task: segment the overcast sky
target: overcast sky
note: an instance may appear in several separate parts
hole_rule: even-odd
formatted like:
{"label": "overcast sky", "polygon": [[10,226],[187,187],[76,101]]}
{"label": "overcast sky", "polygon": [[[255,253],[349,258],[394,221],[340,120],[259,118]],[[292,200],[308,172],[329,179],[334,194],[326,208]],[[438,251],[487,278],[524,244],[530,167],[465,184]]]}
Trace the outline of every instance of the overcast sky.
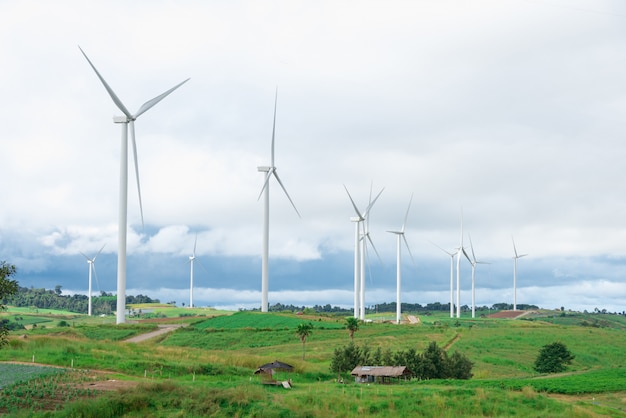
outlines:
{"label": "overcast sky", "polygon": [[[194,302],[201,306],[260,307],[262,202],[258,200],[264,177],[256,168],[269,164],[275,92],[278,88],[275,154],[277,171],[302,216],[298,216],[276,182],[271,182],[269,303],[353,305],[354,212],[343,185],[363,209],[371,193],[385,189],[370,213],[370,232],[382,261],[370,256],[371,275],[367,279],[366,305],[395,301],[395,236],[385,231],[400,228],[412,193],[413,199],[405,230],[414,263],[403,248],[403,302],[422,303],[449,301],[449,257],[432,243],[451,251],[459,246],[462,212],[465,246],[471,237],[477,259],[491,263],[476,267],[477,305],[513,301],[513,236],[519,254],[517,301],[549,308],[626,310],[626,198],[624,176],[626,153],[626,4],[616,0],[264,1],[149,1],[0,1],[0,44],[1,150],[0,259],[17,265],[20,285],[87,292],[88,266],[80,251],[92,256],[105,244],[97,260],[98,290],[116,291],[120,129],[111,118],[120,113],[80,51],[80,46],[130,111],[188,77],[192,79],[138,119],[136,129],[145,226],[142,230],[132,158],[129,167],[128,294],[141,293],[180,304],[189,300],[189,258],[197,235],[197,255],[204,268],[196,267]],[[470,304],[471,268],[465,259],[462,272],[462,304]]]}

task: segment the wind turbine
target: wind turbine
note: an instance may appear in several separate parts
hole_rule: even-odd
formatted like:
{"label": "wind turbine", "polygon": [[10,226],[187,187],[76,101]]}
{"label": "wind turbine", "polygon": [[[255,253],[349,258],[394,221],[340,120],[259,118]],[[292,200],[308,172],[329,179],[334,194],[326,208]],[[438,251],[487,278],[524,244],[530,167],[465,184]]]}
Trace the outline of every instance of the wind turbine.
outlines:
{"label": "wind turbine", "polygon": [[401,250],[402,246],[401,242],[403,239],[412,261],[415,262],[410,250],[408,243],[405,236],[405,227],[409,212],[413,196],[412,194],[411,196],[407,210],[401,229],[398,231],[386,231],[397,236],[397,277],[396,312],[396,323],[400,325],[401,315]]}
{"label": "wind turbine", "polygon": [[88,256],[81,252],[79,253],[86,258],[89,267],[88,298],[88,316],[92,316],[92,271],[95,276],[97,281],[97,275],[95,267],[95,261],[97,257],[102,251],[106,244],[101,247],[101,248],[93,258],[89,258]]}
{"label": "wind turbine", "polygon": [[463,243],[463,214],[461,211],[461,226],[460,245],[457,251],[457,296],[456,317],[460,319],[460,270],[461,254],[463,254],[471,264],[471,261],[464,248]]}
{"label": "wind turbine", "polygon": [[514,298],[513,311],[517,310],[516,307],[516,286],[517,266],[517,259],[528,255],[529,254],[524,254],[518,255],[513,237],[512,238],[513,246],[514,250],[514,254],[515,254],[513,258],[514,260]]}
{"label": "wind turbine", "polygon": [[126,254],[127,232],[128,164],[128,130],[130,129],[133,150],[134,162],[142,224],[143,226],[143,214],[139,176],[135,136],[134,121],[140,116],[158,103],[171,93],[189,80],[188,78],[160,95],[144,103],[134,115],[130,112],[100,74],[79,45],[81,52],[98,77],[116,106],[125,115],[112,118],[114,122],[122,125],[121,148],[119,203],[118,228],[118,257],[117,280],[117,313],[116,324],[125,323],[126,276]]}
{"label": "wind turbine", "polygon": [[451,257],[450,262],[450,318],[454,318],[454,258],[456,253],[448,251],[431,242],[434,245],[442,251]]}
{"label": "wind turbine", "polygon": [[475,255],[471,238],[471,237],[468,233],[468,235],[470,242],[470,246],[471,250],[472,258],[470,262],[472,266],[472,318],[475,318],[475,269],[477,264],[488,264],[490,263],[479,261],[478,262],[475,256]]}
{"label": "wind turbine", "polygon": [[[365,313],[364,303],[365,277],[366,240],[369,240],[375,252],[378,255],[368,231],[366,221],[368,219],[369,211],[382,193],[384,189],[384,187],[372,201],[370,193],[370,201],[364,212],[359,211],[346,186],[344,185],[357,216],[350,219],[355,223],[355,271],[354,282],[355,288],[354,301],[355,317],[363,320]],[[361,234],[361,225],[363,225],[362,230]]]}
{"label": "wind turbine", "polygon": [[194,243],[193,252],[191,256],[189,256],[190,270],[190,291],[189,308],[193,308],[193,303],[194,273],[194,262],[196,258],[196,251],[197,237],[197,233],[195,239]]}
{"label": "wind turbine", "polygon": [[269,268],[268,264],[269,256],[269,182],[271,177],[274,176],[299,217],[301,216],[283,184],[277,173],[277,169],[275,165],[275,134],[277,99],[277,90],[276,88],[274,115],[273,122],[271,149],[271,166],[259,166],[257,171],[266,173],[264,183],[259,198],[264,194],[264,212],[262,258],[262,291],[261,312],[268,312],[268,298],[269,276]]}

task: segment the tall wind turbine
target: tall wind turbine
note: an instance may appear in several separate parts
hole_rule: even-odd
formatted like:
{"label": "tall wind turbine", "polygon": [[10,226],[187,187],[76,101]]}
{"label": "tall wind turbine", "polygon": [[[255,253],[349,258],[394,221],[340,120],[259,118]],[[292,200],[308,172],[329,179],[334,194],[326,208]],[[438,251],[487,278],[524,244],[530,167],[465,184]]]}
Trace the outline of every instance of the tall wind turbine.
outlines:
{"label": "tall wind turbine", "polygon": [[355,223],[355,235],[354,258],[354,318],[359,318],[360,284],[360,265],[361,261],[360,242],[361,223],[365,220],[365,216],[361,213],[352,198],[346,186],[344,185],[346,191],[354,208],[357,215],[356,217],[351,217],[350,220]]}
{"label": "tall wind turbine", "polygon": [[470,242],[470,246],[471,250],[472,258],[470,262],[472,266],[472,318],[475,318],[475,269],[477,264],[490,264],[485,262],[479,261],[478,262],[475,256],[475,255],[471,238],[471,237],[468,233],[468,235]]}
{"label": "tall wind turbine", "polygon": [[401,317],[401,252],[402,244],[401,242],[403,239],[407,249],[414,263],[414,259],[411,252],[406,239],[405,234],[405,227],[409,212],[413,196],[412,194],[411,196],[407,210],[401,229],[398,231],[386,231],[397,236],[397,281],[396,304],[396,323],[400,325]]}
{"label": "tall wind turbine", "polygon": [[354,314],[356,318],[364,319],[365,311],[364,303],[365,283],[365,270],[366,248],[365,240],[369,240],[376,253],[377,253],[368,231],[366,221],[368,219],[369,211],[382,193],[384,189],[381,190],[376,197],[372,200],[370,194],[370,202],[363,213],[359,210],[345,185],[344,186],[357,216],[350,219],[355,223],[355,260],[354,293]]}
{"label": "tall wind turbine", "polygon": [[276,88],[274,115],[273,122],[271,149],[271,166],[259,166],[257,171],[266,173],[264,183],[259,198],[264,194],[264,212],[262,258],[262,291],[261,312],[268,312],[269,267],[268,263],[269,259],[269,182],[271,177],[274,176],[299,217],[301,216],[283,184],[277,173],[277,169],[275,165],[275,131],[276,119],[277,97],[277,90]]}
{"label": "tall wind turbine", "polygon": [[516,307],[516,287],[517,267],[517,259],[528,255],[529,254],[524,254],[518,255],[513,237],[512,237],[514,252],[514,258],[513,256],[514,262],[514,299],[513,310],[517,310]]}
{"label": "tall wind turbine", "polygon": [[[369,211],[384,189],[379,192],[374,201],[371,200],[371,188],[370,190],[370,203],[368,206],[368,210],[366,214],[366,218],[363,223],[363,235],[361,239],[361,252],[362,250],[361,265],[360,302],[360,319],[365,321],[365,287],[366,283],[365,272],[365,263],[368,262],[368,268],[369,266],[369,261],[367,251],[368,241],[379,260],[381,260],[369,232]],[[371,269],[370,271],[370,280],[371,278]]]}
{"label": "tall wind turbine", "polygon": [[113,118],[114,123],[118,123],[122,125],[121,146],[120,179],[118,225],[118,257],[117,280],[117,313],[116,324],[125,323],[126,276],[126,259],[127,225],[128,153],[128,130],[130,129],[138,191],[141,218],[143,226],[143,214],[137,158],[137,149],[135,139],[134,121],[140,116],[190,79],[188,78],[160,95],[144,103],[134,115],[129,111],[100,74],[83,50],[79,47],[81,52],[93,69],[115,104],[125,116],[117,116]]}
{"label": "tall wind turbine", "polygon": [[80,254],[85,257],[89,266],[89,273],[88,278],[89,276],[88,289],[88,316],[92,316],[92,271],[95,276],[97,281],[97,275],[95,265],[95,261],[97,257],[102,251],[105,245],[103,245],[93,258],[89,258],[88,256],[81,252]]}
{"label": "tall wind turbine", "polygon": [[451,257],[450,260],[450,318],[454,318],[454,258],[456,253],[448,251],[431,242],[434,245],[442,251]]}

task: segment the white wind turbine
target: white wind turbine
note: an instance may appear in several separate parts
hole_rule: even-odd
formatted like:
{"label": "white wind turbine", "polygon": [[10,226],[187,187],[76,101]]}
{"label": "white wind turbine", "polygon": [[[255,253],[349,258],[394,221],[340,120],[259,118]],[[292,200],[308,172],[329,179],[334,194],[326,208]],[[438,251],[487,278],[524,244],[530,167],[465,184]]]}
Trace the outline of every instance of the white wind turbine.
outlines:
{"label": "white wind turbine", "polygon": [[456,253],[448,251],[431,242],[434,245],[442,251],[451,257],[450,260],[450,318],[454,318],[454,258]]}
{"label": "white wind turbine", "polygon": [[398,231],[386,231],[397,236],[397,281],[396,304],[396,323],[400,325],[401,315],[401,251],[402,245],[401,241],[404,240],[404,242],[413,262],[415,262],[411,252],[407,241],[405,235],[405,227],[409,212],[413,196],[412,194],[411,196],[407,210],[401,229]]}
{"label": "white wind turbine", "polygon": [[472,258],[470,262],[472,266],[472,318],[475,318],[475,269],[477,264],[488,264],[490,263],[479,261],[478,262],[475,256],[475,255],[471,238],[471,237],[468,233],[468,235],[470,242],[470,246],[471,250]]}
{"label": "white wind turbine", "polygon": [[264,204],[262,258],[262,291],[261,312],[268,312],[269,267],[268,263],[269,259],[269,182],[271,177],[274,176],[299,217],[301,216],[283,184],[278,175],[274,157],[275,153],[275,134],[277,99],[277,90],[276,90],[274,114],[272,134],[271,151],[271,166],[259,166],[257,171],[266,173],[264,183],[259,198],[264,194]]}
{"label": "white wind turbine", "polygon": [[[367,238],[377,254],[367,228],[366,220],[368,219],[369,211],[382,193],[384,189],[380,191],[373,201],[370,193],[370,202],[363,213],[359,210],[345,185],[344,186],[357,216],[350,219],[355,223],[355,272],[354,283],[355,287],[354,292],[354,314],[356,318],[364,319],[365,311],[364,305],[365,281],[365,270],[366,246],[365,242]],[[362,234],[361,231],[361,224],[362,226]]]}
{"label": "white wind turbine", "polygon": [[517,259],[528,255],[529,254],[524,254],[518,255],[513,237],[512,238],[513,246],[514,250],[514,254],[515,254],[513,258],[514,260],[514,299],[513,310],[517,310],[516,299],[516,288],[517,268]]}
{"label": "white wind turbine", "polygon": [[[361,249],[362,253],[360,274],[361,272],[360,293],[360,319],[365,321],[365,284],[366,280],[365,267],[366,260],[368,263],[369,268],[369,260],[367,256],[367,242],[369,242],[380,262],[381,261],[380,257],[371,238],[369,231],[369,212],[378,198],[383,192],[384,188],[380,191],[374,200],[372,202],[372,186],[370,189],[370,201],[363,225],[363,235],[361,238]],[[370,271],[370,281],[371,279],[371,269]]]}
{"label": "white wind turbine", "polygon": [[92,270],[97,282],[97,275],[95,265],[95,261],[97,257],[102,251],[105,245],[103,245],[93,258],[89,258],[88,256],[81,252],[79,253],[85,257],[89,266],[88,298],[88,316],[92,316]]}
{"label": "white wind turbine", "polygon": [[122,123],[121,150],[119,204],[118,227],[118,257],[117,280],[117,313],[116,324],[125,323],[126,276],[126,259],[127,225],[128,153],[128,130],[130,129],[133,151],[141,217],[143,226],[143,215],[137,158],[137,151],[135,139],[134,121],[141,115],[150,109],[190,79],[188,78],[160,95],[144,103],[134,115],[125,106],[97,70],[83,50],[79,47],[80,51],[93,69],[115,104],[124,115],[113,117],[114,123]]}
{"label": "white wind turbine", "polygon": [[193,308],[193,300],[194,278],[194,263],[196,260],[196,253],[197,237],[197,233],[195,239],[194,243],[193,252],[191,256],[189,256],[190,272],[190,291],[189,308]]}
{"label": "white wind turbine", "polygon": [[456,285],[457,287],[457,296],[456,300],[457,304],[456,309],[456,317],[460,319],[460,271],[461,253],[472,263],[464,248],[463,243],[463,215],[461,212],[461,226],[460,245],[457,251],[457,281]]}

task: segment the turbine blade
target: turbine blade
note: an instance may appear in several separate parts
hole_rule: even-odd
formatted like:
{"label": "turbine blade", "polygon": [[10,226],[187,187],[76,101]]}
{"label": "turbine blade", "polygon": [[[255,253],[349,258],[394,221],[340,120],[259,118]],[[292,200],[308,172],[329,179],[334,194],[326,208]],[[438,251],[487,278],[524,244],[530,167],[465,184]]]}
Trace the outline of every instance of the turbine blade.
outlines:
{"label": "turbine blade", "polygon": [[81,256],[82,254],[84,258],[85,257],[88,262],[91,261],[92,261],[87,255],[82,252],[80,252]]}
{"label": "turbine blade", "polygon": [[[377,256],[380,262],[382,263],[382,259],[380,258],[379,253],[378,253],[374,244],[368,232],[366,235],[367,239],[370,243],[372,247],[372,248]],[[367,245],[366,246],[367,248]]]}
{"label": "turbine blade", "polygon": [[94,275],[96,282],[98,290],[98,292],[101,292],[99,284],[99,282],[96,268],[95,263],[91,263],[91,265],[93,269]]}
{"label": "turbine blade", "polygon": [[365,212],[365,217],[367,217],[369,213],[369,212],[380,196],[384,190],[384,187],[377,195],[372,202],[370,198],[370,202]]}
{"label": "turbine blade", "polygon": [[277,101],[277,91],[278,87],[276,87],[275,100],[275,104],[273,120],[272,138],[271,149],[271,168],[275,167],[275,158],[274,160],[275,152],[275,129],[276,123]]}
{"label": "turbine blade", "polygon": [[199,259],[194,260],[198,262],[198,263],[207,274],[211,274],[208,271],[200,261]]}
{"label": "turbine blade", "polygon": [[354,201],[351,196],[346,186],[344,184],[344,187],[356,212],[360,220],[364,219],[364,217],[360,212]]}
{"label": "turbine blade", "polygon": [[431,241],[429,241],[431,244],[438,248],[442,251],[450,256],[452,256],[455,254],[453,253],[452,253],[444,249]]}
{"label": "turbine blade", "polygon": [[137,118],[162,100],[175,90],[177,89],[189,80],[191,78],[187,78],[187,79],[178,84],[160,95],[144,103],[140,108],[135,115],[130,118],[134,119]]}
{"label": "turbine blade", "polygon": [[106,244],[104,244],[94,257],[93,259],[94,263],[98,255],[100,255],[100,254],[104,248]]}
{"label": "turbine blade", "polygon": [[415,264],[415,261],[409,246],[405,236],[403,232],[401,235],[403,239],[410,256],[414,264]]}
{"label": "turbine blade", "polygon": [[470,258],[464,248],[461,248],[461,250],[462,252],[470,263],[471,264],[473,265],[474,263]]}
{"label": "turbine blade", "polygon": [[405,231],[405,227],[408,217],[412,201],[413,197],[413,195],[412,193],[409,203],[405,216],[401,231],[403,232]]}
{"label": "turbine blade", "polygon": [[285,194],[289,200],[297,214],[301,219],[301,216],[294,203],[288,193],[282,182],[279,177],[275,169],[273,172],[274,176],[283,190]]}
{"label": "turbine blade", "polygon": [[513,247],[514,249],[515,257],[518,258],[518,254],[517,253],[515,244],[513,236],[512,237]]}
{"label": "turbine blade", "polygon": [[79,47],[81,52],[97,75],[103,85],[112,99],[115,105],[130,119],[134,118],[130,112],[124,105],[112,89],[104,79],[90,60],[80,46]]}
{"label": "turbine blade", "polygon": [[129,122],[131,135],[131,140],[133,149],[134,163],[136,178],[138,194],[140,210],[142,226],[142,230],[144,227],[144,220],[142,202],[139,173],[138,162],[137,149],[135,137],[134,123],[132,120]]}
{"label": "turbine blade", "polygon": [[264,181],[263,186],[257,199],[257,201],[260,200],[260,199],[264,192],[266,187],[268,187],[269,183],[269,179],[270,179],[273,168],[270,168],[267,173]]}
{"label": "turbine blade", "polygon": [[468,232],[468,237],[470,242],[470,246],[473,260],[476,262],[476,258],[475,255],[471,238],[471,236]]}
{"label": "turbine blade", "polygon": [[195,257],[196,251],[197,238],[197,234],[196,234],[194,243],[193,252],[193,257]]}

